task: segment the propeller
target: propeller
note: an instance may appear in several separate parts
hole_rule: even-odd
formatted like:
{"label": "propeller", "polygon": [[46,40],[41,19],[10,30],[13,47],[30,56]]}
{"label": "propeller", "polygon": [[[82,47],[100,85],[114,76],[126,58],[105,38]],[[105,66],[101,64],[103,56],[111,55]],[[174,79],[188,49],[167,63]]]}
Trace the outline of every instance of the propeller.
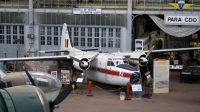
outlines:
{"label": "propeller", "polygon": [[59,94],[53,102],[51,101],[49,101],[49,104],[51,112],[54,112],[52,111],[56,108],[58,108],[58,104],[62,102],[70,93],[74,88],[74,86],[73,85],[69,85],[68,87]]}
{"label": "propeller", "polygon": [[154,47],[155,46],[152,46],[148,53],[146,55],[144,54],[140,55],[140,57],[138,58],[129,58],[133,60],[138,60],[141,65],[144,66],[148,63],[148,58],[152,51],[153,51]]}
{"label": "propeller", "polygon": [[154,46],[152,46],[148,53],[147,53],[146,57],[147,59],[154,48]]}
{"label": "propeller", "polygon": [[98,53],[96,54],[91,58],[90,58],[88,62],[90,62],[94,59],[100,54]]}
{"label": "propeller", "polygon": [[26,68],[27,68],[25,64],[25,71],[27,75],[33,86],[37,86],[36,85],[33,79],[29,73]]}
{"label": "propeller", "polygon": [[81,60],[75,57],[71,56],[72,59],[78,62],[79,62],[82,67],[86,67],[90,64],[87,62],[87,59],[83,59]]}
{"label": "propeller", "polygon": [[97,55],[96,53],[93,57],[86,59],[88,58],[85,58],[81,59],[81,60],[73,56],[70,56],[72,59],[78,62],[79,62],[82,67],[80,68],[84,67],[82,68],[88,68],[89,67],[89,63],[96,58],[99,54],[98,52]]}

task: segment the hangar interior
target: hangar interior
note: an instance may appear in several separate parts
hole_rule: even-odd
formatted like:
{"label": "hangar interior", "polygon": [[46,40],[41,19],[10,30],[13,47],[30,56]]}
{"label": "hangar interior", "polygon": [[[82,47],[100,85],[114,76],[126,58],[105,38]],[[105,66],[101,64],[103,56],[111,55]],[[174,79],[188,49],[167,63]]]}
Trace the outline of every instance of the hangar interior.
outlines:
{"label": "hangar interior", "polygon": [[[44,55],[37,52],[41,50],[53,50],[60,49],[60,41],[62,26],[63,23],[68,23],[69,31],[74,46],[78,48],[85,48],[96,47],[103,52],[126,51],[135,50],[135,39],[139,38],[146,32],[159,31],[163,30],[168,36],[170,41],[168,47],[168,48],[179,47],[199,46],[198,39],[193,39],[193,34],[198,35],[199,26],[189,26],[183,25],[181,30],[176,32],[167,32],[166,25],[162,26],[154,19],[159,18],[164,19],[164,14],[171,14],[175,12],[177,14],[199,14],[199,6],[200,4],[198,0],[183,0],[187,3],[193,5],[184,9],[177,9],[177,7],[173,7],[170,3],[178,3],[178,0],[135,0],[131,1],[127,0],[105,0],[101,1],[93,0],[53,0],[1,0],[0,5],[0,57],[22,57],[26,52],[31,53],[31,56],[37,56]],[[72,8],[101,8],[101,14],[73,14]],[[189,31],[186,27],[193,28],[193,33],[189,35],[181,35],[185,30]],[[181,27],[177,25],[174,25],[175,30],[176,29]],[[28,38],[31,34],[35,38]],[[52,54],[44,54],[47,55],[54,55]]]}

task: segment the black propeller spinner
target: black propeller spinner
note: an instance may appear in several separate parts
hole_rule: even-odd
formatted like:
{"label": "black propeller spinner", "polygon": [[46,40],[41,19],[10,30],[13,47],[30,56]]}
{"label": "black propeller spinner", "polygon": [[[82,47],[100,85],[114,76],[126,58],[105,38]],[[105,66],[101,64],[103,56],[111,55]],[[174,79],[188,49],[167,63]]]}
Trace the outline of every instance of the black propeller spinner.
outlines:
{"label": "black propeller spinner", "polygon": [[[51,101],[49,101],[49,103],[50,111],[53,112],[54,109],[59,107],[58,104],[62,102],[70,93],[73,89],[73,86],[72,88],[73,85],[69,85],[66,89],[61,92],[60,93],[53,102]],[[27,70],[25,66],[25,71],[28,77],[32,84],[32,85],[36,86],[36,85],[33,79],[30,74]]]}

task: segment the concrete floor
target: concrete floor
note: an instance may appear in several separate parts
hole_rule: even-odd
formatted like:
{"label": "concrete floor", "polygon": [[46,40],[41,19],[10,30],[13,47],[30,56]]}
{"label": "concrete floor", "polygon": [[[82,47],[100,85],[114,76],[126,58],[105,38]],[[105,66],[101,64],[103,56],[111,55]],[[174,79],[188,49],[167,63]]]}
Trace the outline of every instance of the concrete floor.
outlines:
{"label": "concrete floor", "polygon": [[[170,83],[169,93],[165,93],[153,94],[152,98],[151,99],[143,98],[140,100],[129,100],[121,101],[119,96],[119,92],[115,91],[109,91],[114,89],[107,87],[106,88],[104,84],[98,85],[98,83],[93,82],[92,91],[93,96],[88,97],[86,94],[87,94],[87,84],[80,85],[79,84],[78,89],[72,91],[70,95],[60,104],[59,105],[60,107],[53,112],[200,112],[200,80],[199,80],[192,84],[188,83],[180,83],[179,75],[179,71],[171,71],[170,74]],[[102,89],[98,88],[97,85],[102,88]],[[144,92],[143,90],[142,94],[143,96]]]}

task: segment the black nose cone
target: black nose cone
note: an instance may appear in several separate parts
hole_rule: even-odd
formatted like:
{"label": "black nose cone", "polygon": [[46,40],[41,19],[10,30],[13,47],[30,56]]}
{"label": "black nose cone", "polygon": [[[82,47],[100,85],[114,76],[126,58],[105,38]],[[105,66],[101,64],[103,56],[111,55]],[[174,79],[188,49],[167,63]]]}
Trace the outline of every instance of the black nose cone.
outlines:
{"label": "black nose cone", "polygon": [[130,78],[130,83],[133,84],[139,82],[140,78],[140,73],[139,72],[135,72],[134,74],[133,72]]}

